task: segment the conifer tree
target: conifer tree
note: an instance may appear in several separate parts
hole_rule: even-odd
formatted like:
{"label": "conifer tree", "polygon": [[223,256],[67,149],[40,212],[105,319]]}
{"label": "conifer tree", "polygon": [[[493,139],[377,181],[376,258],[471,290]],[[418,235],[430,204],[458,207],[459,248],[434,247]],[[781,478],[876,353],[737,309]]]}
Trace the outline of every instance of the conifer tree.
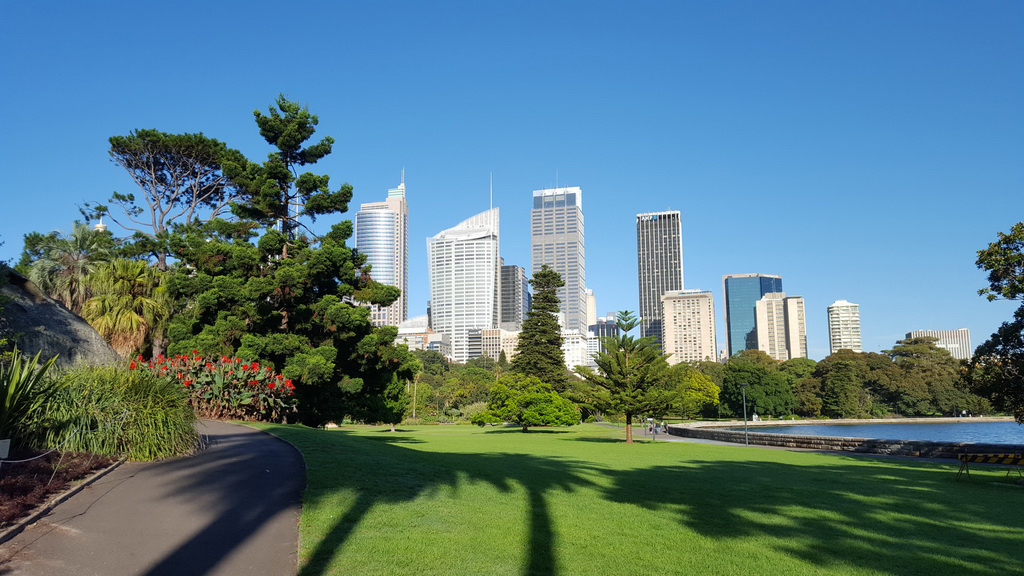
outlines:
{"label": "conifer tree", "polygon": [[557,295],[557,289],[565,285],[559,273],[544,265],[540,271],[534,274],[530,282],[534,291],[532,307],[524,321],[511,366],[513,372],[536,377],[560,392],[565,391],[569,381],[568,373],[565,367],[561,333],[557,318],[560,301]]}

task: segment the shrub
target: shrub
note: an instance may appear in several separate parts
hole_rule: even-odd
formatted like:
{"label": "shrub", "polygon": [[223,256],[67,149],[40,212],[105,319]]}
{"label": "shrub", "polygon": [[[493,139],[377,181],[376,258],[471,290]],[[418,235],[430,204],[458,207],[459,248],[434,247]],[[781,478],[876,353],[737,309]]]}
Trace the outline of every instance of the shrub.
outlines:
{"label": "shrub", "polygon": [[291,380],[256,361],[244,362],[240,359],[223,356],[218,359],[205,360],[194,350],[192,355],[177,355],[171,358],[160,356],[153,362],[147,362],[140,356],[129,363],[129,369],[149,372],[175,383],[188,391],[191,404],[199,416],[216,419],[233,419],[247,421],[282,422],[295,412],[294,386]]}
{"label": "shrub", "polygon": [[79,367],[66,372],[56,381],[53,394],[32,419],[35,447],[86,452],[108,456],[124,455],[136,461],[185,455],[193,453],[198,443],[195,412],[189,404],[187,391],[173,382],[145,371],[134,371],[119,367]]}
{"label": "shrub", "polygon": [[54,364],[56,356],[39,365],[39,353],[29,360],[16,348],[5,362],[0,363],[0,439],[10,438],[19,442],[25,434],[27,422],[46,401],[52,391],[49,383],[46,379],[46,373]]}

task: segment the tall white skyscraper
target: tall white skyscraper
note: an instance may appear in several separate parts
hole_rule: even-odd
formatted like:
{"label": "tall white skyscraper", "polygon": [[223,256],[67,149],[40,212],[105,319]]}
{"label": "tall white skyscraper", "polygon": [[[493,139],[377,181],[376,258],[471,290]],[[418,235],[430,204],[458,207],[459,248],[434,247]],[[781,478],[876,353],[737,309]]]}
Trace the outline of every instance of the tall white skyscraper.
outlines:
{"label": "tall white skyscraper", "polygon": [[392,305],[385,307],[371,305],[371,321],[374,326],[397,326],[408,318],[408,212],[403,169],[401,182],[398,187],[389,190],[386,200],[362,204],[355,218],[355,249],[367,257],[367,262],[371,267],[371,276],[376,282],[400,288],[402,294]]}
{"label": "tall white skyscraper", "polygon": [[928,337],[937,339],[936,345],[941,348],[948,350],[953,357],[962,360],[971,360],[973,354],[973,350],[971,346],[970,334],[969,329],[965,328],[953,330],[917,330],[906,334],[906,338],[913,338]]}
{"label": "tall white skyscraper", "polygon": [[667,291],[662,297],[662,342],[663,352],[671,355],[667,361],[671,364],[708,360],[717,362],[714,300],[711,291],[695,290]]}
{"label": "tall white skyscraper", "polygon": [[781,291],[766,294],[755,303],[756,332],[758,348],[777,360],[784,361],[795,358],[807,358],[807,349],[805,305],[803,297],[787,297]]}
{"label": "tall white skyscraper", "polygon": [[489,329],[498,327],[500,310],[499,208],[493,208],[427,239],[428,264],[430,288],[431,324],[434,331],[449,335],[453,361],[464,362],[470,358],[469,331],[476,329]]}
{"label": "tall white skyscraper", "polygon": [[580,187],[565,187],[533,191],[533,205],[531,219],[532,274],[537,274],[545,264],[559,273],[565,285],[558,290],[561,311],[565,316],[565,329],[587,333],[587,311],[584,240],[584,219],[582,207],[582,192]]}
{"label": "tall white skyscraper", "polygon": [[830,346],[830,354],[834,354],[840,350],[845,349],[857,352],[862,352],[862,342],[859,309],[859,305],[845,300],[837,300],[827,308]]}
{"label": "tall white skyscraper", "polygon": [[639,307],[641,336],[653,336],[660,341],[662,334],[662,297],[666,292],[683,290],[684,286],[683,281],[683,261],[681,223],[681,215],[679,211],[666,211],[640,214],[636,215],[638,276],[640,303]]}

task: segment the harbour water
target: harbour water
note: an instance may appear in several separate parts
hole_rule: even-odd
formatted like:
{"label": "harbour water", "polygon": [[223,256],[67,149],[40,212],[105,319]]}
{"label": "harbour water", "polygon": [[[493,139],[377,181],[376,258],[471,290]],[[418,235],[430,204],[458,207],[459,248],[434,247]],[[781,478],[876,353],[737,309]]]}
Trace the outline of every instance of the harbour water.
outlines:
{"label": "harbour water", "polygon": [[1014,422],[988,422],[883,423],[847,424],[821,424],[766,426],[751,427],[750,432],[774,433],[800,435],[827,436],[945,442],[964,442],[1024,445],[1024,427]]}

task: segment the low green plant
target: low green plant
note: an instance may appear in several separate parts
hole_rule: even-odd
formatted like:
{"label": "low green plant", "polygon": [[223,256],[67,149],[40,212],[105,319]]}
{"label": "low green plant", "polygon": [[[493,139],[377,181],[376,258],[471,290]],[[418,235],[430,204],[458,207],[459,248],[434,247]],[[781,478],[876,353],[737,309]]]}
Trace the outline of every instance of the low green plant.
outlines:
{"label": "low green plant", "polygon": [[10,438],[14,440],[21,440],[26,431],[26,421],[43,406],[53,391],[46,377],[46,373],[54,364],[56,357],[39,364],[40,354],[36,354],[33,358],[26,357],[16,348],[11,354],[10,359],[0,364],[0,427],[0,439]]}
{"label": "low green plant", "polygon": [[109,456],[124,455],[133,460],[149,460],[190,454],[195,450],[199,440],[195,413],[188,401],[188,392],[182,386],[147,371],[133,371],[126,368],[114,367],[79,367],[64,373],[55,383],[53,393],[32,419],[35,447],[87,452]]}

